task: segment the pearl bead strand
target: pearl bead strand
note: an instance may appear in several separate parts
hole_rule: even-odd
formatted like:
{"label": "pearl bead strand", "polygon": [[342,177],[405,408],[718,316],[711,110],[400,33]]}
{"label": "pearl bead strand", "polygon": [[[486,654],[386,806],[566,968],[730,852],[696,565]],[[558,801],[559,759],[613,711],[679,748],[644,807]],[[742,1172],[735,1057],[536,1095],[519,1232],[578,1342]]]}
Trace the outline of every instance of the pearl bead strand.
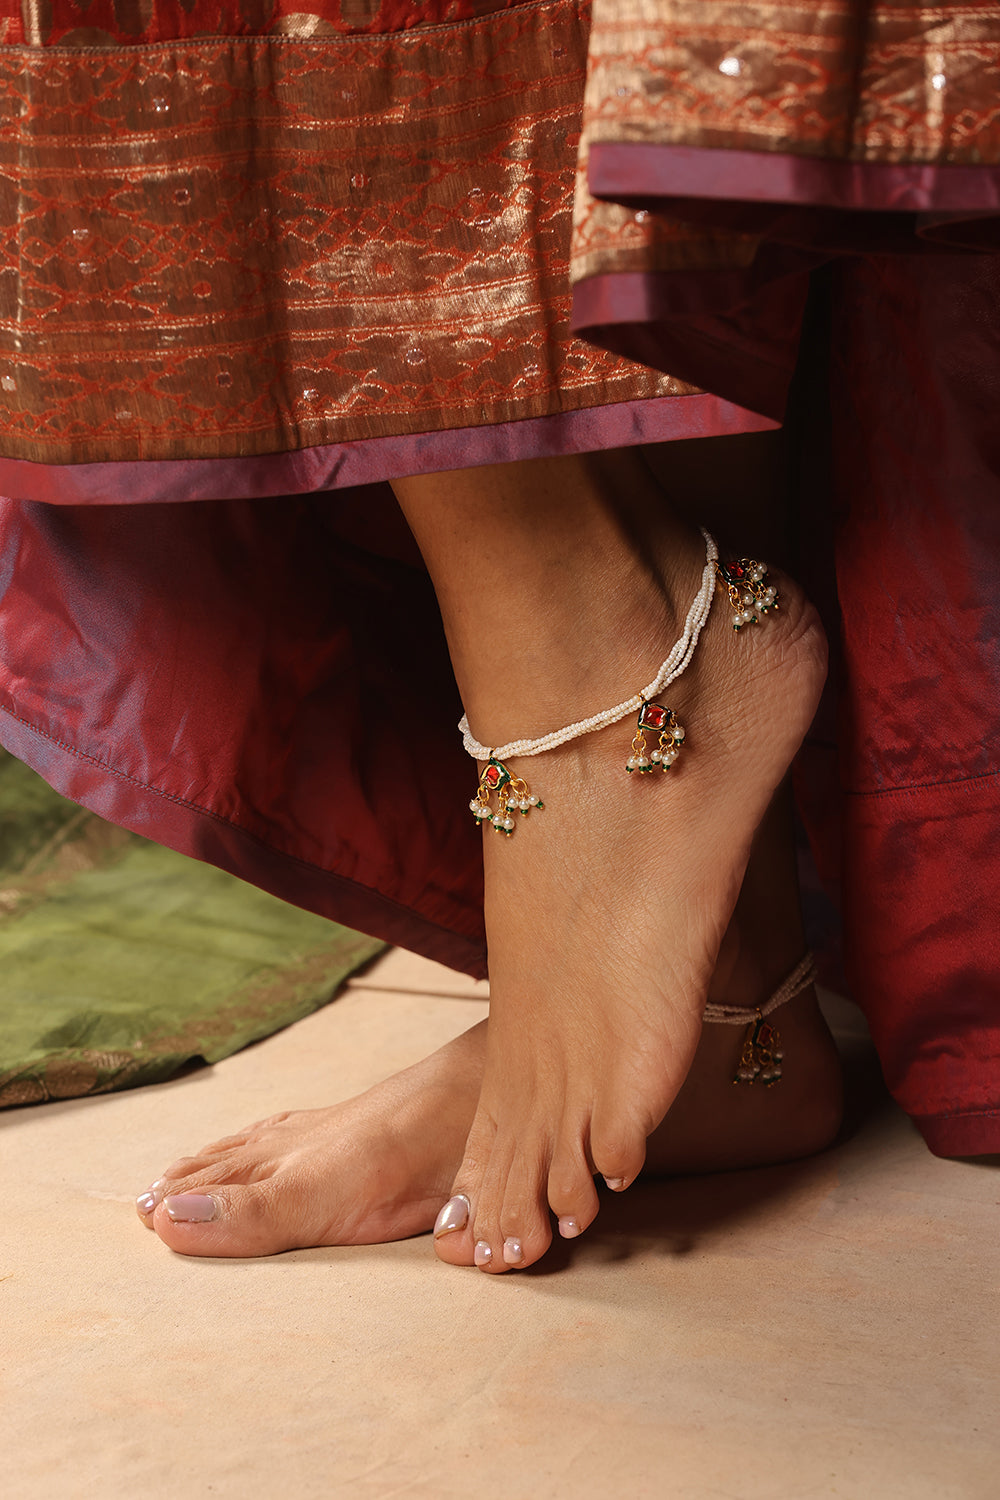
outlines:
{"label": "pearl bead strand", "polygon": [[706,562],[699,591],[688,613],[683,633],[661,666],[656,677],[645,689],[614,707],[532,740],[518,739],[499,747],[487,747],[476,740],[471,733],[467,716],[463,716],[458,726],[467,752],[473,759],[506,761],[516,756],[534,756],[617,722],[642,708],[643,703],[655,697],[682,674],[689,664],[702,629],[708,617],[715,592],[718,551],[714,538],[702,527],[702,533],[706,546]]}

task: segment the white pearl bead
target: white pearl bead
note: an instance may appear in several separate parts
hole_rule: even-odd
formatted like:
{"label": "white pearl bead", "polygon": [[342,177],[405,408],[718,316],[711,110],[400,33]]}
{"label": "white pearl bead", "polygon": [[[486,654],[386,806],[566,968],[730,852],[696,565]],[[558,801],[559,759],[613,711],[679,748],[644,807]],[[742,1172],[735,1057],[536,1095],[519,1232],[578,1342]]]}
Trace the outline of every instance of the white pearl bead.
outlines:
{"label": "white pearl bead", "polygon": [[735,613],[732,618],[732,623],[734,628],[739,629],[744,622],[742,613]]}
{"label": "white pearl bead", "polygon": [[537,805],[538,799],[536,795],[530,795],[527,799],[528,806],[533,806]]}
{"label": "white pearl bead", "polygon": [[673,739],[678,742],[682,741],[685,737],[685,730],[680,726],[673,729],[672,734]]}
{"label": "white pearl bead", "polygon": [[662,752],[658,749],[651,752],[650,761],[653,763],[659,763],[662,758]]}

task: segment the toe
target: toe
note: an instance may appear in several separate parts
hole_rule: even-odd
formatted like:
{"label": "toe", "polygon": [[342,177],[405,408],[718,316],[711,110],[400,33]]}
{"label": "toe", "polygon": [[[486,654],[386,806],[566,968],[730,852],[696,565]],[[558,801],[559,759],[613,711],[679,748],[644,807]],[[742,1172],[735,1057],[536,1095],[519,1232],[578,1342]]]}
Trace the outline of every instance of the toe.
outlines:
{"label": "toe", "polygon": [[449,1264],[467,1266],[473,1264],[475,1241],[471,1223],[471,1199],[461,1188],[462,1177],[461,1173],[452,1196],[442,1207],[435,1222],[434,1231],[434,1249],[439,1258]]}
{"label": "toe", "polygon": [[547,1170],[546,1153],[537,1149],[527,1154],[522,1145],[507,1176],[499,1224],[500,1256],[503,1269],[525,1268],[537,1262],[550,1247],[552,1239],[551,1222],[546,1194]]}
{"label": "toe", "polygon": [[[434,1249],[439,1258],[449,1264],[467,1266],[484,1262],[484,1253],[481,1247],[477,1263],[477,1223],[479,1219],[484,1173],[489,1166],[495,1139],[495,1126],[490,1116],[481,1107],[477,1112],[467,1139],[464,1157],[452,1189],[452,1195],[439,1212],[434,1229]],[[486,1245],[492,1251],[492,1242],[487,1240]]]}
{"label": "toe", "polygon": [[158,1179],[136,1198],[135,1203],[137,1214],[147,1227],[152,1228],[152,1219],[156,1208],[162,1200],[166,1189],[165,1179]]}
{"label": "toe", "polygon": [[554,1153],[547,1184],[548,1203],[557,1220],[558,1233],[564,1238],[575,1238],[584,1232],[595,1218],[600,1206],[591,1171],[586,1160],[580,1137],[575,1132],[560,1140]]}
{"label": "toe", "polygon": [[196,1183],[172,1184],[154,1211],[152,1223],[158,1235],[172,1250],[185,1255],[216,1257],[263,1256],[294,1248],[303,1242],[296,1230],[294,1207],[287,1193],[278,1200],[267,1181],[249,1184],[228,1184]]}
{"label": "toe", "polygon": [[594,1169],[613,1191],[623,1191],[634,1182],[641,1172],[645,1161],[646,1149],[645,1135],[639,1125],[610,1127],[595,1119],[590,1131],[590,1154]]}

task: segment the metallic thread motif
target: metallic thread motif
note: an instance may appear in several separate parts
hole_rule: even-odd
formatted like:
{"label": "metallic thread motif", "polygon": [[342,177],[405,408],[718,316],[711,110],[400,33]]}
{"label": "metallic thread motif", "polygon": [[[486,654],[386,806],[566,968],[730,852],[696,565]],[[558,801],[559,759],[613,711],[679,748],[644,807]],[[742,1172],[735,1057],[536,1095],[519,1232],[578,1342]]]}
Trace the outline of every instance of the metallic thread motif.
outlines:
{"label": "metallic thread motif", "polygon": [[[677,383],[572,337],[567,270],[586,47],[585,0],[544,0],[512,6],[475,0],[432,0],[426,7],[386,0],[380,8],[344,0],[310,0],[322,28],[298,26],[300,0],[185,0],[185,4],[89,0],[84,31],[77,0],[0,1],[0,359],[19,366],[18,397],[0,416],[0,452],[49,463],[254,455],[324,444],[493,424],[673,394]],[[287,396],[308,387],[323,398]]]}

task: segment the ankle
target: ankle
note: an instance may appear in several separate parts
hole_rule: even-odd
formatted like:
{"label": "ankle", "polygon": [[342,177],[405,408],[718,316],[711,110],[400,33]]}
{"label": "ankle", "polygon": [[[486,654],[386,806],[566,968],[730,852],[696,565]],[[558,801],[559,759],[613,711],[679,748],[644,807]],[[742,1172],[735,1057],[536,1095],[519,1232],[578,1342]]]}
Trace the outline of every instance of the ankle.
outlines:
{"label": "ankle", "polygon": [[532,738],[617,703],[642,689],[682,632],[705,565],[705,544],[699,533],[685,533],[682,545],[676,545],[666,561],[620,542],[585,569],[574,566],[553,574],[538,593],[526,593],[522,577],[512,599],[507,599],[448,633],[456,672],[473,734],[485,744],[498,744],[516,737]]}

